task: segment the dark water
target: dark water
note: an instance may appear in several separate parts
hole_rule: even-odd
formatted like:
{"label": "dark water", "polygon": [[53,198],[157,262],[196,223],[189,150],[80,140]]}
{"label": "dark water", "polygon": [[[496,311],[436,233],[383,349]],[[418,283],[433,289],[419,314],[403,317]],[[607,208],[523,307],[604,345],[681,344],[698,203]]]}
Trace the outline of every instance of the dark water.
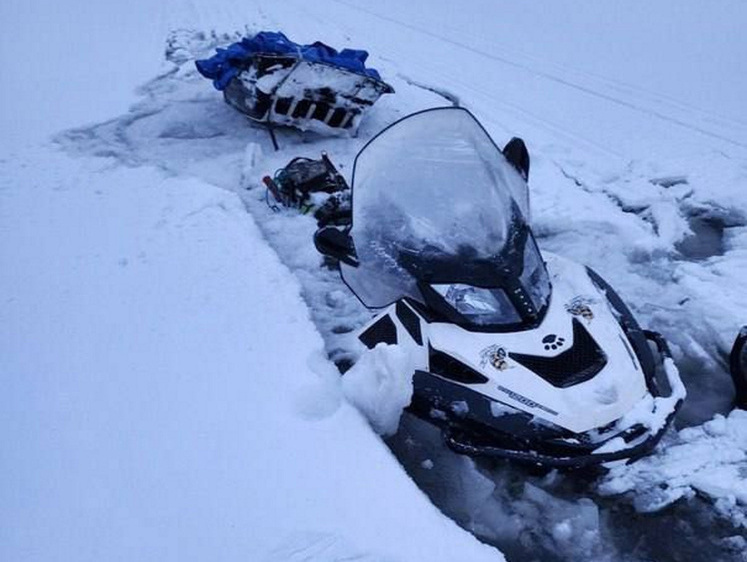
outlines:
{"label": "dark water", "polygon": [[656,513],[637,513],[626,497],[601,497],[595,491],[595,474],[536,473],[504,462],[475,461],[451,452],[443,446],[439,432],[429,425],[406,414],[397,435],[388,440],[388,444],[412,478],[442,512],[481,540],[500,549],[510,562],[565,562],[583,560],[607,562],[683,562],[688,561],[747,562],[747,530],[734,528],[726,518],[721,518],[711,502],[699,497],[680,501]]}
{"label": "dark water", "polygon": [[687,237],[677,244],[676,248],[685,259],[696,261],[706,259],[714,256],[723,255],[725,250],[723,238],[725,228],[725,224],[720,219],[704,216],[691,216],[689,222],[693,234]]}

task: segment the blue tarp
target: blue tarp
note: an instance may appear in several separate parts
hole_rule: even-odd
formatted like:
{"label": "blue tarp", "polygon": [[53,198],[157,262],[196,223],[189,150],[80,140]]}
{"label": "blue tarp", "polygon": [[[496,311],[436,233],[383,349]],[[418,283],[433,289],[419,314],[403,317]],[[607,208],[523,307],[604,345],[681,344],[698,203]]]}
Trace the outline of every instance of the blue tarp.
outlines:
{"label": "blue tarp", "polygon": [[310,45],[301,45],[291,41],[282,32],[260,32],[250,38],[245,38],[225,48],[218,48],[215,55],[210,58],[195,61],[198,71],[205,77],[212,80],[216,89],[223,90],[233,78],[240,72],[242,65],[256,53],[283,54],[293,55],[307,61],[327,63],[381,81],[379,73],[374,68],[366,68],[365,63],[368,56],[367,51],[361,50],[344,49],[339,52],[333,48],[320,42],[316,42]]}

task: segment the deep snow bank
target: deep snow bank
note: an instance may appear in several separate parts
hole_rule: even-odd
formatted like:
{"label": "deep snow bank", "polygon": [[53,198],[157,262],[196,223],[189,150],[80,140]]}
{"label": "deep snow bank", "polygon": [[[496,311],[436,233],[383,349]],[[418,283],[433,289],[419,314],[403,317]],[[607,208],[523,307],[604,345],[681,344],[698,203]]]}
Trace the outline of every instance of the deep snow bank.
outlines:
{"label": "deep snow bank", "polygon": [[359,414],[342,400],[337,372],[321,355],[322,342],[299,295],[299,284],[268,247],[237,196],[193,178],[173,178],[150,167],[126,168],[110,158],[76,160],[42,149],[0,162],[0,381],[0,439],[3,444],[0,460],[0,560],[336,560],[502,560],[499,551],[480,544],[437,511],[411,481]]}

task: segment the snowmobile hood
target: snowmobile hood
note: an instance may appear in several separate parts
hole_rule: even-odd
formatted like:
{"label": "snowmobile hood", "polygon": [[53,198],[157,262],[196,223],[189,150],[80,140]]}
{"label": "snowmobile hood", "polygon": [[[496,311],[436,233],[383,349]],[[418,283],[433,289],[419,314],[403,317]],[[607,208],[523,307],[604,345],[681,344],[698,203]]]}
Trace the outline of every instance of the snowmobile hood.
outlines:
{"label": "snowmobile hood", "polygon": [[605,426],[635,409],[637,403],[646,399],[648,392],[642,368],[604,296],[593,284],[582,266],[548,253],[548,266],[553,273],[553,300],[541,325],[533,330],[509,333],[475,334],[452,324],[436,323],[427,326],[428,339],[433,348],[449,354],[486,377],[487,382],[479,388],[480,392],[500,402],[525,411],[556,425],[578,433]]}

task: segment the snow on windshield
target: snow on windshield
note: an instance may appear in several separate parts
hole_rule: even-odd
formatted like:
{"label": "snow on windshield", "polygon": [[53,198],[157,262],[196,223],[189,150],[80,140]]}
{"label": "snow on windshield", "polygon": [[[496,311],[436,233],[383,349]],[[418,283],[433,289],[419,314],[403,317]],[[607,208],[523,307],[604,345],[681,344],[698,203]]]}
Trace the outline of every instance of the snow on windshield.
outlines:
{"label": "snow on windshield", "polygon": [[419,297],[414,279],[401,267],[399,258],[402,251],[419,252],[426,249],[453,255],[466,248],[471,248],[475,257],[490,258],[497,255],[506,244],[514,207],[528,220],[528,192],[526,184],[472,115],[462,108],[440,108],[422,112],[404,119],[384,131],[362,150],[356,161],[353,182],[353,237],[360,262],[357,271],[345,266],[343,274],[349,285],[368,306],[384,306],[403,296]]}

